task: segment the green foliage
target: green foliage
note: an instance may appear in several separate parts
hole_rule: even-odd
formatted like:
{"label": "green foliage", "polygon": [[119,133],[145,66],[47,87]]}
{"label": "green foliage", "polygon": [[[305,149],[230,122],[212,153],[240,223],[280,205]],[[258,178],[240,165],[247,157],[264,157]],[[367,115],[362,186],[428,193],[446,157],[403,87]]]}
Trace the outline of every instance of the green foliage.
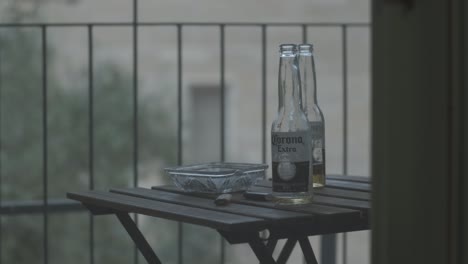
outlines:
{"label": "green foliage", "polygon": [[[3,200],[20,200],[43,199],[43,134],[41,49],[37,30],[4,30],[0,36],[1,104],[1,141],[2,181],[1,188]],[[86,69],[81,77],[82,83],[61,83],[54,72],[53,46],[49,46],[47,96],[48,180],[49,196],[62,199],[67,191],[89,188],[89,102]],[[130,186],[133,178],[133,93],[130,75],[115,65],[96,65],[93,95],[94,99],[94,160],[95,182],[97,188],[106,189],[112,186]],[[153,118],[154,122],[139,122],[140,143],[139,162],[143,164],[153,161],[168,165],[175,162],[175,133],[171,132],[173,115],[160,107],[158,103],[162,99],[155,95],[146,95],[139,103],[138,114],[143,121]],[[49,227],[51,263],[81,263],[89,258],[89,220],[81,214],[51,215]],[[43,236],[42,215],[32,216],[12,216],[2,217],[3,242],[2,240],[3,263],[33,263],[42,258],[42,240]],[[133,254],[132,245],[124,230],[112,219],[108,217],[97,220],[96,245],[103,244],[96,255],[96,263],[128,263]]]}
{"label": "green foliage", "polygon": [[[43,119],[42,52],[40,28],[9,28],[0,30],[0,142],[1,180],[1,201],[43,200]],[[63,198],[67,191],[88,189],[90,185],[89,142],[89,113],[88,68],[83,69],[75,79],[57,75],[56,56],[53,43],[49,43],[47,50],[47,140],[48,198]],[[119,186],[131,186],[133,181],[133,96],[132,75],[113,63],[95,63],[93,88],[94,109],[93,136],[94,142],[94,184],[96,189],[106,189]],[[161,166],[175,164],[176,152],[175,113],[169,111],[161,104],[168,99],[160,93],[144,93],[140,92],[138,114],[139,119],[138,132],[139,149],[138,154],[139,167],[157,164]],[[49,263],[83,264],[88,262],[90,254],[89,214],[85,212],[79,213],[53,214],[48,215]],[[2,241],[0,246],[2,263],[41,263],[43,256],[43,214],[35,215],[1,216]],[[111,216],[94,217],[95,263],[133,263],[133,243],[115,218]],[[219,238],[215,232],[192,226],[186,225],[184,236],[184,263],[216,263]],[[150,242],[154,244],[164,263],[176,263],[177,223],[162,220],[146,219],[140,227]],[[5,13],[8,21],[20,22],[30,15],[19,12],[13,3]]]}

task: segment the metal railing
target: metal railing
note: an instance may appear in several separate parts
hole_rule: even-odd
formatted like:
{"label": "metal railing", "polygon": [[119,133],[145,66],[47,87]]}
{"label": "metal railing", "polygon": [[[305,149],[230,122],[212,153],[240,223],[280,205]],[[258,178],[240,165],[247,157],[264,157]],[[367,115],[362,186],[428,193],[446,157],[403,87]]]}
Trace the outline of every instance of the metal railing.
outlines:
{"label": "metal railing", "polygon": [[[343,62],[342,68],[343,76],[342,80],[343,96],[343,175],[348,173],[348,139],[348,77],[347,53],[348,45],[348,29],[358,27],[369,27],[369,23],[250,23],[246,22],[234,23],[205,23],[197,22],[193,23],[179,22],[138,22],[138,11],[137,0],[133,0],[133,18],[132,22],[80,23],[8,23],[0,24],[0,28],[35,28],[41,32],[42,76],[42,161],[43,200],[30,201],[2,201],[0,192],[0,215],[31,214],[42,214],[44,219],[43,224],[44,239],[43,244],[44,263],[49,263],[49,237],[48,232],[49,222],[48,218],[49,214],[85,210],[80,204],[64,199],[49,199],[48,190],[48,103],[47,99],[48,89],[48,62],[47,57],[48,29],[54,27],[70,27],[83,28],[87,30],[88,46],[88,89],[89,102],[88,106],[89,162],[89,189],[94,189],[94,115],[93,87],[94,79],[94,29],[100,27],[128,27],[133,29],[132,42],[132,56],[133,122],[132,126],[133,156],[133,186],[138,186],[139,182],[138,161],[139,146],[138,137],[138,94],[139,88],[138,77],[138,28],[143,27],[172,27],[176,30],[177,62],[177,163],[182,164],[183,143],[182,145],[183,117],[182,92],[183,82],[183,28],[192,26],[215,27],[219,28],[220,62],[220,70],[219,74],[221,115],[220,129],[221,139],[220,146],[221,160],[225,160],[225,64],[226,60],[225,51],[225,29],[232,26],[251,27],[261,29],[261,88],[261,113],[262,127],[261,131],[262,145],[262,161],[266,163],[266,134],[268,125],[266,120],[267,94],[266,84],[267,80],[267,57],[266,52],[268,28],[273,27],[289,27],[302,28],[302,41],[307,42],[307,29],[313,27],[333,27],[341,30]],[[335,250],[333,246],[336,242],[335,236],[323,239],[322,256],[323,263],[335,263]],[[90,263],[94,263],[94,220],[90,215],[89,240]],[[179,223],[178,232],[178,263],[183,263],[183,248],[182,239],[184,235],[183,225]],[[220,263],[225,263],[224,242],[221,242],[221,248]],[[138,254],[135,247],[134,263],[138,263]],[[346,238],[344,238],[343,251],[346,252]],[[0,46],[0,72],[1,70],[1,50]],[[0,246],[2,237],[0,226]],[[2,183],[2,177],[0,173],[0,186]],[[1,93],[1,78],[0,80],[0,95]],[[1,260],[1,246],[0,248],[0,264]],[[343,259],[343,264],[347,261]]]}

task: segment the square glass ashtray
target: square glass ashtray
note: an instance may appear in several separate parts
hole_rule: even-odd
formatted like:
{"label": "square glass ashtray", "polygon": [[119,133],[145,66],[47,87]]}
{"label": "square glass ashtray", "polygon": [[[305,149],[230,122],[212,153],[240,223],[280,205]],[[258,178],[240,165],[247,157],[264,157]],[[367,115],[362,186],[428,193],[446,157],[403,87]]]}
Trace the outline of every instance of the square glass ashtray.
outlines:
{"label": "square glass ashtray", "polygon": [[215,193],[224,193],[244,191],[257,181],[263,179],[265,176],[265,171],[269,166],[265,164],[233,163],[212,162],[214,163],[210,163],[173,167],[164,169],[171,177],[175,185],[181,189],[188,192]]}

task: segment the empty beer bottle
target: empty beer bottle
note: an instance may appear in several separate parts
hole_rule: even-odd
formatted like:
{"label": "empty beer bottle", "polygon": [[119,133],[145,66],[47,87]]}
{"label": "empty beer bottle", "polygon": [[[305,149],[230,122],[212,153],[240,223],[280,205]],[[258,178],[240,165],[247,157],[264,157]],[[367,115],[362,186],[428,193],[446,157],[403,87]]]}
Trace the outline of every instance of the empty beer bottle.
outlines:
{"label": "empty beer bottle", "polygon": [[310,202],[312,198],[312,179],[310,178],[310,133],[309,122],[302,107],[301,96],[301,89],[297,57],[297,46],[293,44],[282,44],[280,48],[279,77],[278,82],[279,101],[277,117],[273,122],[271,132],[272,169],[273,181],[273,196],[278,203],[287,204],[297,204]]}

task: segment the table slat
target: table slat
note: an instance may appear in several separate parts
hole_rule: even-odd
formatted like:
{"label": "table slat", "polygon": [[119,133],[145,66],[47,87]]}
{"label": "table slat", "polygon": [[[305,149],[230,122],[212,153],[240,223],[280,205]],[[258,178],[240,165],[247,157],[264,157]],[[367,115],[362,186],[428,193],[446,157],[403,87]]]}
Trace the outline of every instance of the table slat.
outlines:
{"label": "table slat", "polygon": [[[342,189],[341,189],[328,186],[327,187],[321,188],[315,188],[314,191],[314,195],[325,196],[329,196],[338,198],[342,198],[354,200],[370,201],[371,197],[369,192],[358,191]],[[263,180],[258,182],[255,186],[266,187],[268,188],[272,188],[272,182],[267,180]]]}
{"label": "table slat", "polygon": [[371,177],[356,176],[344,175],[326,175],[328,181],[328,179],[332,180],[347,181],[351,182],[366,183],[371,184],[372,182],[372,181]]}
{"label": "table slat", "polygon": [[[354,182],[350,181],[337,180],[327,179],[326,183],[326,187],[353,191],[368,192],[372,191],[371,190],[371,185],[367,183]],[[263,181],[259,181],[256,185],[268,187],[272,188],[271,187],[271,181],[269,180],[261,180]]]}
{"label": "table slat", "polygon": [[327,187],[342,189],[346,190],[350,190],[366,192],[370,192],[371,190],[371,186],[370,184],[355,182],[336,180],[327,179],[326,184]]}
{"label": "table slat", "polygon": [[[370,208],[370,202],[368,201],[355,200],[349,199],[339,198],[327,196],[318,195],[314,195],[312,204],[328,205],[329,206],[339,207],[358,210],[362,211],[366,216]],[[259,186],[255,186],[251,188],[255,191],[264,192],[271,192],[271,188],[267,187]]]}
{"label": "table slat", "polygon": [[68,198],[79,201],[86,205],[87,204],[94,206],[107,208],[119,211],[126,212],[136,213],[173,220],[210,227],[212,228],[230,231],[235,230],[258,230],[266,228],[267,224],[265,220],[256,218],[233,214],[225,213],[186,206],[161,202],[108,192],[90,191],[85,192],[73,193],[67,193]]}
{"label": "table slat", "polygon": [[369,201],[371,200],[371,196],[369,192],[354,191],[342,189],[327,187],[322,188],[314,189],[314,195],[323,196],[327,196],[339,198],[349,199],[354,200]]}
{"label": "table slat", "polygon": [[[232,196],[232,203],[244,204],[264,208],[270,208],[283,210],[287,211],[308,213],[316,216],[319,223],[335,221],[346,223],[349,222],[359,222],[362,216],[361,212],[362,211],[339,207],[314,204],[308,204],[291,206],[285,205],[278,205],[271,201],[260,201],[248,200],[244,198],[242,193],[234,193]],[[167,185],[165,186],[156,186],[151,189],[160,190],[182,194],[186,194],[184,191],[172,185]],[[210,194],[190,193],[191,196],[204,197],[214,197]]]}
{"label": "table slat", "polygon": [[188,206],[216,211],[241,215],[269,220],[273,223],[281,224],[286,222],[290,223],[299,222],[313,223],[314,216],[311,214],[273,209],[246,205],[241,204],[231,203],[225,206],[218,206],[214,204],[214,200],[210,199],[191,196],[186,194],[182,194],[166,191],[141,188],[126,188],[122,189],[111,189],[111,192],[147,199],[155,200],[168,203]]}

